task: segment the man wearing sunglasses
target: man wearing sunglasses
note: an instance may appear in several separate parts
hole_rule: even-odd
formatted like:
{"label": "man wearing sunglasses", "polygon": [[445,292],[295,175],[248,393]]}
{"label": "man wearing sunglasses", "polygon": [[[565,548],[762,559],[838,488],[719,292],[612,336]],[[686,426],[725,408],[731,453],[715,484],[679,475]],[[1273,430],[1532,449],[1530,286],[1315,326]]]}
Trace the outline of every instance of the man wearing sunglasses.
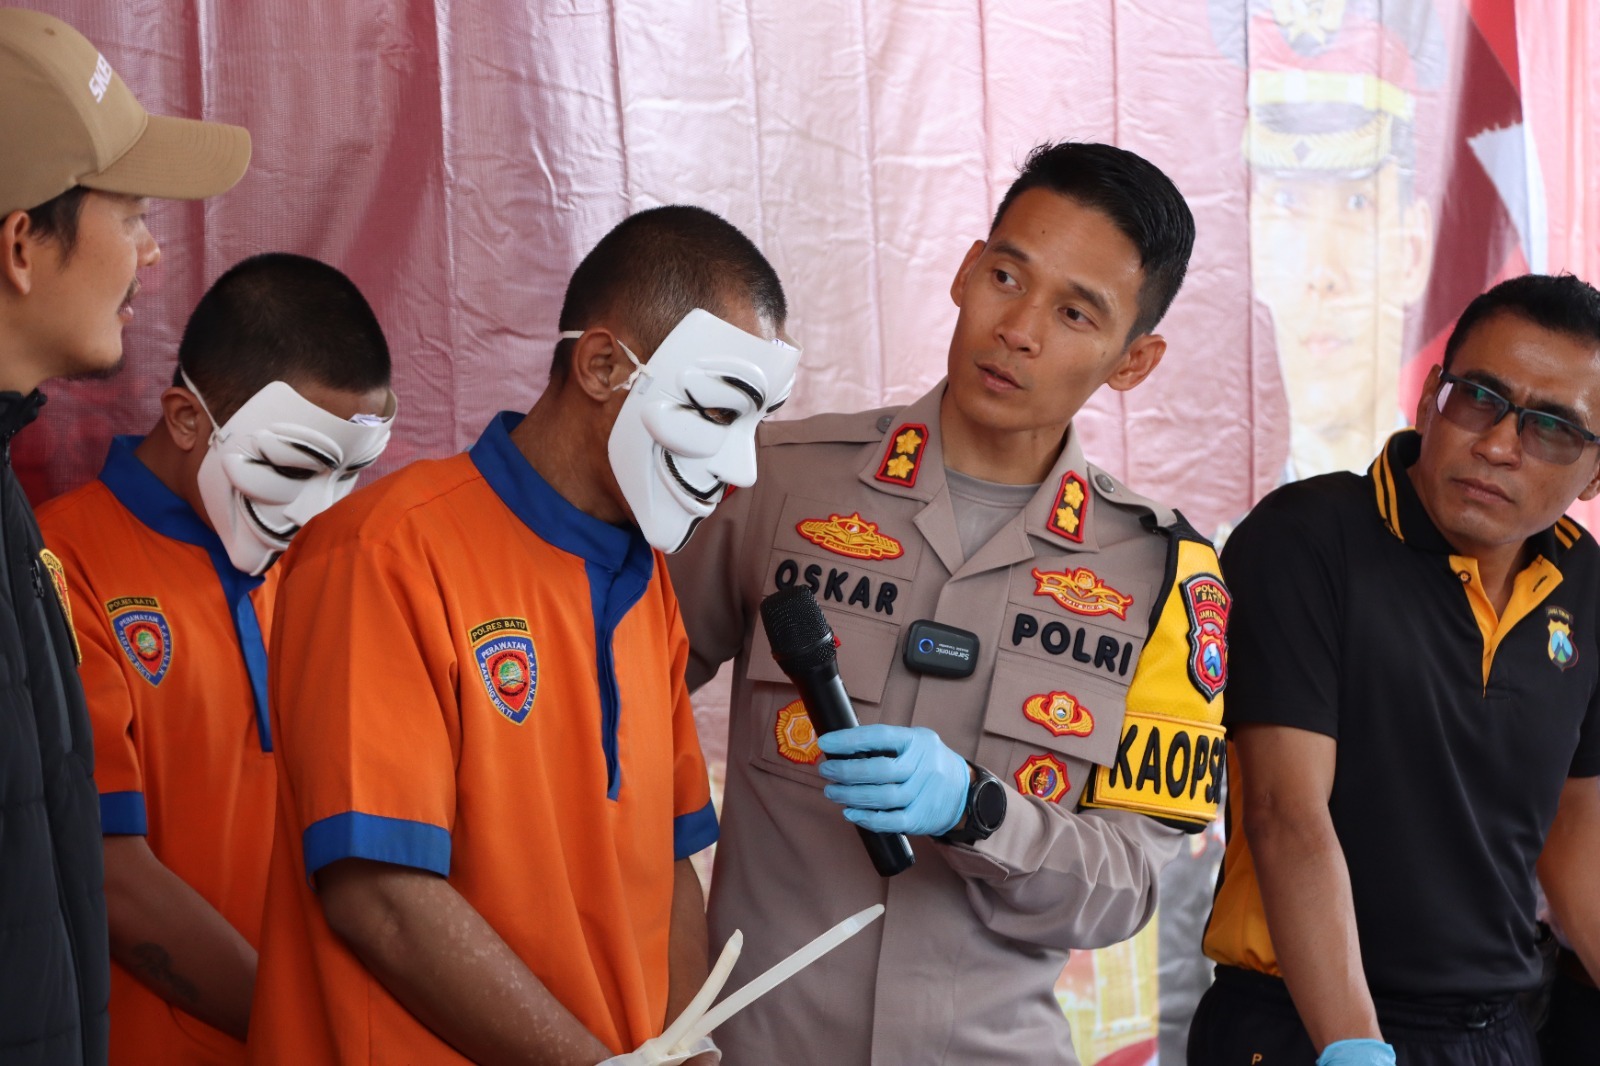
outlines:
{"label": "man wearing sunglasses", "polygon": [[1579,959],[1600,971],[1600,556],[1592,536],[1561,512],[1600,488],[1600,293],[1575,277],[1527,276],[1507,281],[1475,299],[1461,317],[1419,403],[1416,429],[1395,434],[1364,477],[1341,472],[1285,486],[1264,500],[1230,538],[1222,565],[1232,591],[1228,849],[1204,947],[1219,966],[1190,1033],[1190,1062],[1337,1066],[1532,1063],[1540,1058],[1516,998],[1540,979],[1535,927],[1536,876]]}

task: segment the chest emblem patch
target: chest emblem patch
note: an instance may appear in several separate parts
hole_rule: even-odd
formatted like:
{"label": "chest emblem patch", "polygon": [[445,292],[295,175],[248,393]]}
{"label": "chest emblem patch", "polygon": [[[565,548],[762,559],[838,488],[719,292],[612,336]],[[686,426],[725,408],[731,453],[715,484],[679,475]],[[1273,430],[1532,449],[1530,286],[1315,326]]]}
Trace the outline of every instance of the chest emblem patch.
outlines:
{"label": "chest emblem patch", "polygon": [[889,445],[875,477],[883,482],[911,487],[915,485],[920,464],[927,446],[928,436],[927,426],[920,424],[905,424],[897,428],[891,436]]}
{"label": "chest emblem patch", "polygon": [[83,659],[73,620],[65,569],[59,558],[50,549],[44,548],[39,553],[40,561],[48,573],[56,596],[62,610],[73,645],[74,654],[76,663],[81,666]]}
{"label": "chest emblem patch", "polygon": [[1071,788],[1066,765],[1053,755],[1045,754],[1036,754],[1029,757],[1015,773],[1015,778],[1019,791],[1051,803],[1058,803]]}
{"label": "chest emblem patch", "polygon": [[1546,609],[1547,617],[1548,635],[1547,653],[1551,662],[1564,672],[1575,664],[1578,658],[1577,650],[1572,640],[1572,615],[1559,607],[1550,607]]}
{"label": "chest emblem patch", "polygon": [[780,755],[789,761],[804,765],[813,765],[820,760],[822,753],[817,743],[817,734],[802,701],[797,699],[781,709],[776,717],[775,736]]}
{"label": "chest emblem patch", "polygon": [[1094,571],[1081,567],[1058,572],[1032,569],[1032,575],[1036,581],[1035,595],[1047,596],[1069,611],[1086,616],[1114,615],[1125,620],[1128,607],[1132,605],[1134,599],[1104,583]]}
{"label": "chest emblem patch", "polygon": [[498,712],[515,724],[521,725],[535,702],[538,678],[537,654],[526,619],[507,617],[490,620],[469,630],[469,637],[482,680],[490,700]]}
{"label": "chest emblem patch", "polygon": [[105,607],[120,646],[137,673],[152,685],[159,685],[168,673],[173,653],[173,644],[171,630],[157,599],[152,597],[128,596],[107,601]]}
{"label": "chest emblem patch", "polygon": [[1089,736],[1095,727],[1092,713],[1071,694],[1060,691],[1053,691],[1048,693],[1031,696],[1024,701],[1023,713],[1026,718],[1042,726],[1055,736]]}
{"label": "chest emblem patch", "polygon": [[1069,470],[1063,477],[1046,525],[1049,530],[1074,543],[1083,543],[1083,524],[1087,502],[1087,487],[1084,478]]}
{"label": "chest emblem patch", "polygon": [[1189,624],[1188,637],[1189,648],[1188,673],[1196,689],[1210,701],[1223,692],[1227,679],[1226,648],[1226,629],[1231,597],[1220,578],[1210,574],[1199,574],[1185,580],[1181,587]]}
{"label": "chest emblem patch", "polygon": [[808,541],[830,552],[851,558],[867,560],[881,560],[898,558],[904,554],[903,544],[888,535],[879,533],[877,524],[863,519],[858,511],[847,516],[832,514],[826,519],[807,519],[796,524],[797,532]]}

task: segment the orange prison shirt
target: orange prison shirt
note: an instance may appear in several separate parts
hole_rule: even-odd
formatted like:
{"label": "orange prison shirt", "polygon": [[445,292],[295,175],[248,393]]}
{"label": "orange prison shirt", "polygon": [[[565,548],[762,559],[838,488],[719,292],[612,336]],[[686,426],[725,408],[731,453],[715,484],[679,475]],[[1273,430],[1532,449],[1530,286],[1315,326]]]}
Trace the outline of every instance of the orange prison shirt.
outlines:
{"label": "orange prison shirt", "polygon": [[312,886],[318,869],[349,856],[400,864],[444,875],[556,997],[614,1051],[630,1050],[664,1028],[674,862],[713,843],[717,825],[684,680],[687,643],[662,561],[637,532],[601,523],[571,506],[534,472],[507,436],[519,417],[502,413],[466,455],[414,464],[361,491],[306,525],[285,561],[271,672],[280,800],[250,1044],[251,1062],[304,1065],[369,1063],[452,1064],[467,1061],[408,1013],[327,926]]}
{"label": "orange prison shirt", "polygon": [[[118,437],[97,480],[45,504],[38,512],[46,543],[63,563],[93,732],[103,833],[144,835],[156,857],[211,904],[251,944],[257,947],[273,823],[275,780],[265,706],[266,674],[264,641],[277,579],[244,576],[230,565],[220,539],[187,503],[165,486],[132,452],[138,438]],[[114,1066],[243,1063],[245,1045],[161,999],[114,961],[111,974],[110,1061]]]}

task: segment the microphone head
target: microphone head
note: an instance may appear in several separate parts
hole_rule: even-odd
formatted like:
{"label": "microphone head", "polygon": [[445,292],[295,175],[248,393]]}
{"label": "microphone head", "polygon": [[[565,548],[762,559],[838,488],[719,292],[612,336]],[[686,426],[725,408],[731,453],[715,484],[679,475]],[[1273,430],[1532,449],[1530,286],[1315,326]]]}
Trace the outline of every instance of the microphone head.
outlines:
{"label": "microphone head", "polygon": [[812,667],[836,660],[834,636],[823,612],[808,586],[798,585],[772,593],[762,600],[760,607],[763,624],[774,658],[787,673],[792,673],[791,667]]}

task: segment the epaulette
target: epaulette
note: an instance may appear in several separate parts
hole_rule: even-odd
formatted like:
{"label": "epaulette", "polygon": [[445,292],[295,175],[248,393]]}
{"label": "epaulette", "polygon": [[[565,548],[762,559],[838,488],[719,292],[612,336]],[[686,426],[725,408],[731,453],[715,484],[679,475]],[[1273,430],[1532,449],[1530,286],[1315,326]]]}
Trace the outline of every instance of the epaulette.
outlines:
{"label": "epaulette", "polygon": [[1112,506],[1143,512],[1142,521],[1150,529],[1172,530],[1179,523],[1193,531],[1176,511],[1132,490],[1108,472],[1092,464],[1087,464],[1089,480],[1097,498]]}
{"label": "epaulette", "polygon": [[759,429],[758,443],[764,445],[805,444],[822,442],[861,443],[879,440],[888,429],[895,413],[903,409],[899,407],[887,407],[867,411],[847,413],[825,413],[789,421],[763,422]]}

